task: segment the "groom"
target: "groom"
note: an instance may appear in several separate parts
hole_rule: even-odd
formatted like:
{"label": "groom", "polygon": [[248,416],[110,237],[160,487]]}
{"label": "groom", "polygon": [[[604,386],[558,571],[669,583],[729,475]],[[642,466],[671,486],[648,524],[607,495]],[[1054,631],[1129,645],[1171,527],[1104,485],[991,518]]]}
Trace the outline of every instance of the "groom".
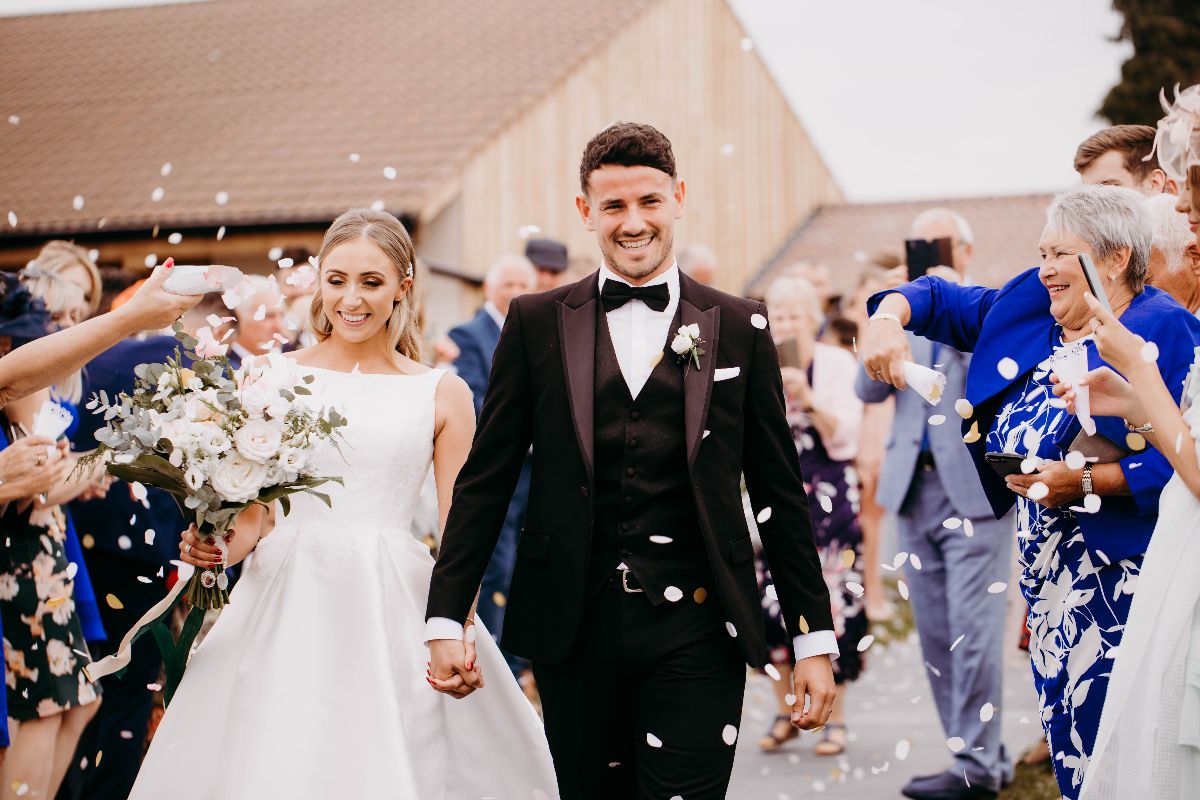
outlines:
{"label": "groom", "polygon": [[[722,294],[680,273],[673,256],[673,228],[683,211],[685,183],[678,178],[670,141],[650,125],[616,123],[594,137],[583,152],[577,208],[588,231],[594,231],[604,259],[599,271],[577,283],[513,301],[495,354],[492,375],[471,453],[459,475],[429,593],[427,630],[433,675],[464,695],[480,682],[464,656],[463,629],[528,449],[533,444],[532,484],[503,628],[504,649],[531,659],[542,700],[547,734],[563,800],[583,798],[723,798],[731,775],[747,664],[761,667],[767,660],[764,625],[739,483],[744,472],[783,612],[796,646],[793,723],[810,730],[828,720],[835,691],[829,655],[837,653],[828,596],[813,541],[806,495],[784,409],[779,364],[762,303]],[[681,326],[696,326],[698,338],[678,335]]]}

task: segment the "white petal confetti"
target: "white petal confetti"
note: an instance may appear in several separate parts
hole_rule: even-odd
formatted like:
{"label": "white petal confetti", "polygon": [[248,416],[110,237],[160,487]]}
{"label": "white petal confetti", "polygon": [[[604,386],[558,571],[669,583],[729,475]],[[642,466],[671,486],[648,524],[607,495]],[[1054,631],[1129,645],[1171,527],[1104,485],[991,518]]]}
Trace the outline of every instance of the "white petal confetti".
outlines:
{"label": "white petal confetti", "polygon": [[168,237],[168,242],[173,245],[178,245],[182,241],[183,237],[181,233],[177,232],[172,232]]}
{"label": "white petal confetti", "polygon": [[969,518],[963,518],[963,530],[964,534],[968,539],[974,536],[973,524]]}
{"label": "white petal confetti", "polygon": [[78,563],[71,561],[73,562],[69,562],[65,571],[68,580],[73,580],[78,570]]}
{"label": "white petal confetti", "polygon": [[824,513],[828,514],[832,513],[832,500],[828,495],[822,494],[818,496],[818,503]]}
{"label": "white petal confetti", "polygon": [[384,177],[388,180],[395,180],[397,176],[397,172],[395,168],[391,166],[386,166],[383,170]]}
{"label": "white petal confetti", "polygon": [[217,205],[222,206],[226,205],[229,200],[229,196],[228,192],[224,191],[218,191],[215,196],[214,199]]}
{"label": "white petal confetti", "polygon": [[781,675],[774,664],[768,663],[764,668],[764,672],[775,681],[781,680]]}
{"label": "white petal confetti", "polygon": [[964,740],[960,737],[952,737],[947,740],[946,744],[952,753],[959,753],[965,748],[966,744]]}
{"label": "white petal confetti", "polygon": [[868,634],[861,639],[857,646],[858,653],[864,652],[874,643],[874,636]]}
{"label": "white petal confetti", "polygon": [[727,621],[725,624],[726,629],[728,633],[732,638],[736,638],[738,634],[736,628],[732,622]]}
{"label": "white petal confetti", "polygon": [[898,580],[897,587],[898,592],[902,599],[906,601],[909,599],[909,590],[905,580]]}
{"label": "white petal confetti", "polygon": [[350,153],[348,157],[349,161],[353,163],[358,163],[361,157],[359,153]]}
{"label": "white petal confetti", "polygon": [[1159,355],[1159,349],[1157,344],[1152,341],[1148,341],[1143,346],[1140,353],[1141,357],[1144,362],[1151,363],[1157,362]]}
{"label": "white petal confetti", "polygon": [[982,722],[988,722],[992,720],[994,716],[995,709],[992,703],[984,703],[979,712],[979,717]]}
{"label": "white petal confetti", "polygon": [[649,541],[653,543],[660,544],[669,544],[673,542],[673,538],[668,536],[660,535],[656,534],[649,537]]}
{"label": "white petal confetti", "polygon": [[767,319],[761,314],[756,313],[751,316],[751,323],[753,327],[761,330],[767,328]]}
{"label": "white petal confetti", "polygon": [[385,201],[381,199],[377,199],[371,203],[371,209],[375,211],[384,211],[386,207]]}
{"label": "white petal confetti", "polygon": [[117,541],[118,547],[122,550],[129,550],[132,546],[132,542],[129,536],[125,535],[119,536]]}
{"label": "white petal confetti", "polygon": [[929,416],[928,420],[928,424],[932,426],[936,426],[944,424],[946,420],[946,416],[939,414]]}
{"label": "white petal confetti", "polygon": [[973,414],[973,407],[971,403],[964,398],[962,398],[955,401],[954,407],[956,412],[964,419],[969,419]]}
{"label": "white petal confetti", "polygon": [[154,202],[159,202],[163,199],[165,192],[164,187],[156,187],[151,194],[151,200]]}
{"label": "white petal confetti", "polygon": [[149,545],[153,545],[155,540],[156,532],[152,529],[147,529],[144,534],[144,538],[145,544]]}
{"label": "white petal confetti", "polygon": [[955,517],[950,517],[943,521],[942,525],[946,529],[951,530],[955,530],[962,526],[962,519]]}
{"label": "white petal confetti", "polygon": [[1027,497],[1036,502],[1048,496],[1049,492],[1049,488],[1045,482],[1037,481],[1029,486],[1027,493]]}
{"label": "white petal confetti", "polygon": [[76,195],[73,199],[73,208],[77,211],[82,210],[84,206],[85,200],[83,195]]}
{"label": "white petal confetti", "polygon": [[956,648],[965,638],[966,634],[962,634],[956,638],[949,648],[949,652],[953,652]]}
{"label": "white petal confetti", "polygon": [[769,506],[762,509],[756,516],[756,521],[760,524],[766,523],[772,517],[772,508]]}
{"label": "white petal confetti", "polygon": [[226,230],[226,226],[221,226],[218,230],[216,236],[217,241],[223,240]]}
{"label": "white petal confetti", "polygon": [[910,555],[909,560],[915,570],[922,570],[922,565],[921,560],[917,554],[914,553]]}
{"label": "white petal confetti", "polygon": [[1003,582],[995,582],[990,584],[987,590],[988,594],[1001,594],[1007,590],[1007,583]]}
{"label": "white petal confetti", "polygon": [[646,739],[647,743],[650,747],[657,748],[661,748],[663,743],[658,737],[653,734],[648,732],[646,735]]}
{"label": "white petal confetti", "polygon": [[8,119],[8,123],[15,126],[20,124],[21,118],[17,115],[10,115]]}
{"label": "white petal confetti", "polygon": [[282,258],[277,260],[277,267],[280,269],[288,269],[294,267],[294,259],[290,258]]}
{"label": "white petal confetti", "polygon": [[147,255],[144,260],[144,263],[147,268],[154,268],[157,264],[157,255],[152,253]]}
{"label": "white petal confetti", "polygon": [[683,596],[682,590],[675,586],[667,586],[663,593],[664,598],[670,602],[678,602]]}
{"label": "white petal confetti", "polygon": [[14,228],[17,227],[18,221],[17,216],[15,212],[10,210],[7,215],[7,219],[10,226]]}
{"label": "white petal confetti", "polygon": [[1086,463],[1086,459],[1083,453],[1076,450],[1071,450],[1067,455],[1064,461],[1066,466],[1070,469],[1075,470],[1079,470],[1083,469]]}
{"label": "white petal confetti", "polygon": [[899,760],[905,760],[909,755],[911,744],[908,739],[900,739],[895,746],[895,757]]}
{"label": "white petal confetti", "polygon": [[1001,376],[1008,380],[1013,380],[1016,376],[1019,368],[1017,362],[1011,358],[1005,357],[1000,360],[997,364],[997,369]]}
{"label": "white petal confetti", "polygon": [[165,177],[170,175],[172,171],[173,167],[171,162],[167,162],[162,165],[160,172],[161,176]]}
{"label": "white petal confetti", "polygon": [[253,315],[253,320],[257,321],[261,321],[265,319],[266,315],[266,308],[265,304],[260,304],[255,311]]}
{"label": "white petal confetti", "polygon": [[1089,494],[1084,497],[1083,506],[1087,513],[1096,513],[1101,509],[1102,500],[1100,496],[1096,494]]}
{"label": "white petal confetti", "polygon": [[893,559],[892,565],[893,569],[898,569],[906,562],[909,557],[909,553],[902,551],[897,553]]}
{"label": "white petal confetti", "polygon": [[784,695],[785,704],[790,707],[795,705],[797,699],[796,695],[789,693]]}
{"label": "white petal confetti", "polygon": [[752,39],[748,37],[743,37],[740,42],[740,47],[744,52],[748,52],[754,49],[754,43]]}
{"label": "white petal confetti", "polygon": [[722,733],[722,739],[727,746],[732,746],[736,743],[738,735],[738,728],[730,724],[724,727]]}
{"label": "white petal confetti", "polygon": [[852,593],[856,597],[861,598],[865,591],[864,587],[860,584],[855,582],[846,582],[845,585],[846,589]]}
{"label": "white petal confetti", "polygon": [[729,156],[733,154],[735,150],[733,143],[727,143],[721,146],[721,151],[722,155]]}

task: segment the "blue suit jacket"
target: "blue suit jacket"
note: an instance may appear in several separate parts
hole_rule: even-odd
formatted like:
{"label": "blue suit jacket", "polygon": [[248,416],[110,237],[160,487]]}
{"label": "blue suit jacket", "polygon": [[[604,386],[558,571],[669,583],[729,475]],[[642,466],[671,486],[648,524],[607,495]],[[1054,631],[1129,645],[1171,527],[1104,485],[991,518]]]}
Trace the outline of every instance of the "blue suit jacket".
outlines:
{"label": "blue suit jacket", "polygon": [[[1053,352],[1055,323],[1049,311],[1049,297],[1034,267],[1017,276],[1000,289],[960,286],[938,278],[924,277],[896,289],[906,297],[913,312],[907,329],[974,355],[967,375],[966,398],[974,407],[973,418],[963,421],[964,434],[977,424],[980,437],[967,446],[997,518],[1014,505],[1016,497],[984,459],[987,432],[993,425],[1004,395],[1012,383],[998,372],[997,364],[1005,357],[1015,360],[1021,377]],[[1120,462],[1132,496],[1106,496],[1099,513],[1078,515],[1085,542],[1099,564],[1146,552],[1157,517],[1159,494],[1174,472],[1163,454],[1150,449],[1125,456]],[[1123,325],[1159,347],[1158,367],[1168,388],[1178,401],[1200,337],[1200,321],[1163,291],[1147,286],[1120,318]],[[1122,419],[1096,416],[1098,433],[1123,447],[1127,433]],[[1066,451],[1081,428],[1075,419],[1061,431],[1056,444]],[[873,296],[867,303],[872,314],[887,291]],[[1089,369],[1105,364],[1091,347]]]}
{"label": "blue suit jacket", "polygon": [[476,415],[479,416],[487,389],[492,365],[493,356],[499,340],[501,329],[485,309],[481,308],[472,319],[451,329],[447,334],[461,350],[460,355],[454,363],[457,373],[469,386],[473,394]]}
{"label": "blue suit jacket", "polygon": [[[129,484],[115,480],[104,499],[71,503],[71,509],[80,538],[90,533],[95,541],[95,547],[156,566],[166,565],[170,559],[178,557],[179,536],[186,524],[174,500],[166,492],[148,489],[148,509],[131,496]],[[85,399],[103,389],[111,398],[121,392],[132,392],[134,384],[134,367],[142,363],[161,362],[171,355],[179,343],[173,337],[161,336],[143,340],[129,339],[122,341],[92,361],[86,370]],[[82,409],[73,441],[77,449],[87,450],[96,447],[95,432],[104,425],[102,417]],[[123,535],[128,536],[131,544],[129,549],[121,549],[117,541]],[[145,542],[147,529],[156,531],[152,545]]]}
{"label": "blue suit jacket", "polygon": [[[971,457],[957,428],[948,421],[958,418],[952,404],[965,395],[965,385],[971,356],[948,347],[941,347],[937,357],[938,369],[946,375],[947,383],[941,402],[934,408],[914,391],[898,392],[887,383],[872,380],[862,368],[856,382],[856,392],[864,402],[878,403],[895,393],[896,410],[876,493],[877,502],[892,513],[899,513],[911,486],[926,429],[928,430],[930,450],[938,467],[936,474],[947,497],[960,516],[975,518],[991,515],[993,510],[976,474]],[[933,342],[909,333],[909,340],[915,362],[932,367]],[[948,424],[926,426],[928,417],[940,413],[947,418]]]}

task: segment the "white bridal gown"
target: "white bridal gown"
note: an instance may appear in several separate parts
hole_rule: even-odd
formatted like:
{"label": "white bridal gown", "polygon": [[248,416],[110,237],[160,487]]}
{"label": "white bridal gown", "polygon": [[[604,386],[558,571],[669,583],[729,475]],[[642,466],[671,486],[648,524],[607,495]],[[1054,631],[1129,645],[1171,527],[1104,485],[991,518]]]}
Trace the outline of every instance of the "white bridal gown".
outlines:
{"label": "white bridal gown", "polygon": [[436,693],[424,679],[429,653],[423,642],[426,598],[434,559],[408,530],[433,453],[435,393],[441,370],[412,376],[347,373],[304,367],[318,377],[313,387],[321,404],[337,406],[348,419],[341,457],[330,447],[320,453],[320,474],[342,476],[346,487],[328,484],[333,510],[311,497],[295,495],[291,511],[260,544],[233,591],[231,602],[193,656],[181,684],[155,736],[131,796],[137,800],[389,799],[418,800],[544,800],[557,797],[555,777],[541,722],[515,682],[491,636],[481,629],[476,646],[487,686],[462,700]]}

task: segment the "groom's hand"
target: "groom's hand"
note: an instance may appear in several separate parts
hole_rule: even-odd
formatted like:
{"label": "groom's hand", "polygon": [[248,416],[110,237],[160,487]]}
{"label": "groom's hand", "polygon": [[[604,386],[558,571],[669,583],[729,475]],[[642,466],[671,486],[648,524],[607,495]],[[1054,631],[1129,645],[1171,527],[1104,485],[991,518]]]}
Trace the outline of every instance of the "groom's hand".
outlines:
{"label": "groom's hand", "polygon": [[[812,730],[822,727],[827,721],[832,713],[836,690],[831,661],[829,655],[816,655],[797,661],[793,671],[793,692],[795,699],[792,709],[792,724],[803,730]],[[806,695],[808,700],[807,711],[805,707]]]}
{"label": "groom's hand", "polygon": [[[474,662],[473,643],[471,647],[472,653],[468,654],[465,640],[449,639],[439,639],[429,641],[431,660],[428,680],[431,686],[438,691],[456,698],[463,698],[485,685],[482,674]],[[468,626],[466,630],[471,631],[474,626]]]}

